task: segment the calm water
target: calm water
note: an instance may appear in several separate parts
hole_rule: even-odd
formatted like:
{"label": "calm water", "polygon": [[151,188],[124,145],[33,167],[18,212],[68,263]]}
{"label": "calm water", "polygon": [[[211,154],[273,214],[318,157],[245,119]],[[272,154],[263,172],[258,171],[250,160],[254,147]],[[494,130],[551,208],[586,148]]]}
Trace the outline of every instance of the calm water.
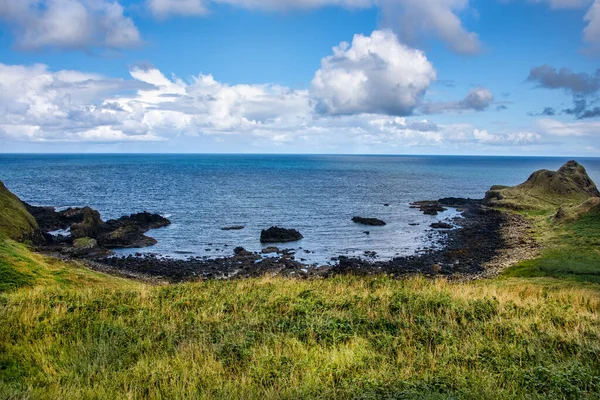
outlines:
{"label": "calm water", "polygon": [[[383,258],[401,254],[410,254],[427,245],[427,226],[451,215],[425,216],[407,205],[412,201],[452,196],[481,198],[492,184],[514,185],[523,181],[535,170],[542,168],[557,169],[568,159],[559,158],[453,157],[405,156],[302,156],[252,155],[0,155],[0,178],[10,190],[31,204],[63,207],[88,205],[100,211],[104,220],[146,210],[168,216],[174,222],[170,227],[149,232],[160,244],[144,250],[174,256],[221,256],[231,254],[234,246],[241,246],[253,251],[262,249],[259,240],[261,229],[276,225],[300,230],[306,239],[283,247],[308,249],[315,253],[301,256],[312,262],[323,263],[332,257],[345,254],[360,255],[366,250],[374,250]],[[353,215],[382,218],[389,224],[384,227],[364,227],[350,222]],[[600,182],[600,159],[581,159],[594,181]],[[222,226],[246,225],[243,231],[221,231]]]}

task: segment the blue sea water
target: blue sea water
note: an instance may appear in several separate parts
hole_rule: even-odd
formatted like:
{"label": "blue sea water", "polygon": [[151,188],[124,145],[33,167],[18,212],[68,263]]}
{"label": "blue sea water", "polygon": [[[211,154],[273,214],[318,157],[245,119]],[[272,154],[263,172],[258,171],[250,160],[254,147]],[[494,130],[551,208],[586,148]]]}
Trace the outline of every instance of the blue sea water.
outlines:
{"label": "blue sea water", "polygon": [[[435,217],[422,215],[418,210],[409,208],[409,202],[450,196],[481,198],[492,184],[514,185],[523,181],[535,170],[543,168],[557,170],[567,158],[416,156],[273,155],[0,155],[0,180],[23,200],[35,205],[51,205],[59,208],[88,205],[99,210],[105,220],[144,210],[164,215],[172,220],[173,225],[148,233],[159,241],[158,245],[142,250],[176,257],[193,256],[221,257],[232,254],[234,246],[242,246],[251,251],[261,250],[260,231],[273,225],[298,229],[306,238],[280,247],[300,250],[297,256],[319,264],[339,255],[361,255],[365,251],[376,251],[381,258],[412,254],[430,243],[429,225],[438,220],[452,217],[451,211]],[[383,219],[389,224],[384,227],[365,227],[352,223],[351,218],[356,215]],[[600,182],[600,159],[580,158],[594,181]],[[240,224],[247,228],[240,231],[224,231],[220,228]]]}

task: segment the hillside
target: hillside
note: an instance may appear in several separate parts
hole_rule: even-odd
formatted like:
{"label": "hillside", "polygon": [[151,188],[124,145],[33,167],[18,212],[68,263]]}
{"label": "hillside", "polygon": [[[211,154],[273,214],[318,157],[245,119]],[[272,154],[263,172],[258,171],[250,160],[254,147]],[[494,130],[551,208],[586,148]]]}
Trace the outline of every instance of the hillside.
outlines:
{"label": "hillside", "polygon": [[591,198],[600,198],[600,193],[594,183],[589,177],[584,167],[575,161],[569,161],[557,171],[541,170],[535,172],[523,183],[514,187],[493,186],[486,194],[486,202],[492,206],[520,210],[540,210],[555,209],[561,206],[578,205]]}
{"label": "hillside", "polygon": [[26,209],[22,202],[13,193],[8,190],[2,182],[0,182],[0,236],[5,236],[17,240],[37,240],[41,237],[37,223],[35,219]]}

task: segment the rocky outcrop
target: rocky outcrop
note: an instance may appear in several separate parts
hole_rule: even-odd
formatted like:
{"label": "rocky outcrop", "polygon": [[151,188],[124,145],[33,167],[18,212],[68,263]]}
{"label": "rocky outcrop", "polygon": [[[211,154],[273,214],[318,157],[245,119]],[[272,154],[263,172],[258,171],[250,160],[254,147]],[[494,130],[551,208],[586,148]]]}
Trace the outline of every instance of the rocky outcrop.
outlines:
{"label": "rocky outcrop", "polygon": [[595,197],[600,197],[600,193],[594,183],[589,177],[584,167],[575,161],[569,161],[557,171],[541,170],[535,172],[523,183],[514,187],[494,186],[487,192],[484,200],[487,205],[515,209],[551,209],[567,204],[580,204],[590,198]]}
{"label": "rocky outcrop", "polygon": [[418,202],[414,202],[410,204],[410,208],[417,208],[426,215],[438,215],[439,212],[443,212],[447,210],[447,208],[443,207],[439,201],[420,201]]}
{"label": "rocky outcrop", "polygon": [[384,226],[387,224],[384,221],[376,218],[367,218],[355,216],[352,219],[353,222],[359,224],[369,226]]}
{"label": "rocky outcrop", "polygon": [[145,211],[144,212],[122,217],[118,219],[107,221],[103,226],[102,230],[95,236],[90,236],[97,238],[99,244],[104,247],[111,248],[139,248],[151,246],[158,242],[154,239],[144,235],[148,230],[156,229],[170,225],[169,220],[157,214],[152,214]]}
{"label": "rocky outcrop", "polygon": [[301,240],[303,237],[301,233],[294,229],[287,229],[274,226],[268,229],[262,230],[260,239],[261,243],[277,243],[292,242]]}
{"label": "rocky outcrop", "polygon": [[108,229],[107,225],[103,222],[98,211],[92,209],[86,206],[81,211],[82,218],[81,222],[72,224],[70,227],[71,231],[71,236],[73,239],[86,238],[97,238],[102,233],[107,231]]}
{"label": "rocky outcrop", "polygon": [[134,227],[140,231],[143,232],[168,226],[171,222],[166,218],[158,214],[154,214],[143,211],[145,212],[129,215],[131,216],[125,216],[115,220],[110,220],[106,222],[108,229],[117,229],[127,227]]}
{"label": "rocky outcrop", "polygon": [[22,203],[38,223],[43,233],[47,233],[52,231],[70,229],[70,236],[57,240],[49,240],[53,246],[61,245],[67,246],[79,239],[86,238],[95,240],[99,247],[107,249],[124,248],[137,248],[146,247],[156,244],[156,240],[144,235],[147,231],[168,226],[170,221],[160,215],[146,212],[138,213],[104,222],[101,217],[99,212],[87,206],[82,208],[70,208],[63,211],[57,211],[52,207],[39,207],[30,205],[26,203]]}

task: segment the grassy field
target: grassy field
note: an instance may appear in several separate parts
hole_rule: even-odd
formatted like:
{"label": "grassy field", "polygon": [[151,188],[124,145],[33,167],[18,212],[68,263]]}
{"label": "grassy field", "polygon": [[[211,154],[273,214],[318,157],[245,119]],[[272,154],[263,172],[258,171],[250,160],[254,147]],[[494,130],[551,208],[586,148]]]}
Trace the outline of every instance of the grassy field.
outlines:
{"label": "grassy field", "polygon": [[548,278],[507,278],[471,283],[458,283],[420,278],[397,280],[386,277],[340,277],[323,280],[299,280],[269,277],[229,282],[211,282],[164,286],[152,286],[92,272],[76,264],[67,264],[33,254],[22,245],[5,238],[0,248],[0,269],[4,283],[0,297],[0,398],[38,398],[59,399],[104,398],[164,399],[213,398],[231,399],[312,398],[332,399],[427,398],[502,399],[523,398],[600,398],[600,287],[595,284]]}
{"label": "grassy field", "polygon": [[543,254],[537,259],[524,262],[506,271],[505,276],[525,277],[547,276],[571,280],[600,283],[600,207],[596,207],[574,221],[560,222],[554,221],[553,216],[554,212],[542,212],[535,219],[537,225],[538,239],[544,246]]}

